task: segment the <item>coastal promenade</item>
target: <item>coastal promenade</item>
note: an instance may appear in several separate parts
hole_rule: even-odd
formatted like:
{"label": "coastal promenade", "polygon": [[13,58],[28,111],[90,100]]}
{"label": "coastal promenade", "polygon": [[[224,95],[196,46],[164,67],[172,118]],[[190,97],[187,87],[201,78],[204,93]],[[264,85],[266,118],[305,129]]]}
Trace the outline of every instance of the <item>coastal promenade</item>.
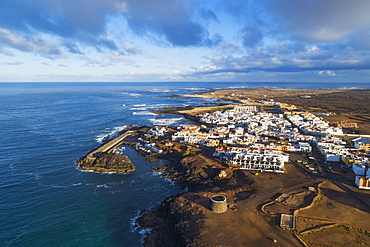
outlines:
{"label": "coastal promenade", "polygon": [[96,158],[95,154],[104,152],[106,153],[113,152],[111,151],[119,146],[119,145],[126,137],[134,134],[134,131],[128,131],[111,140],[103,144],[97,148],[88,153],[86,156],[87,159],[91,159],[92,160]]}

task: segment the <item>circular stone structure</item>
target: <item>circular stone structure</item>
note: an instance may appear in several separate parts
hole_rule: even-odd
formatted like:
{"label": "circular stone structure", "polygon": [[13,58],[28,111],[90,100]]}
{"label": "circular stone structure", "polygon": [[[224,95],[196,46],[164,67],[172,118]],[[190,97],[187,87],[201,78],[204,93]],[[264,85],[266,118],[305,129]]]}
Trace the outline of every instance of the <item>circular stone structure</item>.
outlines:
{"label": "circular stone structure", "polygon": [[211,197],[210,198],[210,208],[212,212],[218,213],[222,213],[227,211],[227,201],[225,196],[219,195],[215,195]]}

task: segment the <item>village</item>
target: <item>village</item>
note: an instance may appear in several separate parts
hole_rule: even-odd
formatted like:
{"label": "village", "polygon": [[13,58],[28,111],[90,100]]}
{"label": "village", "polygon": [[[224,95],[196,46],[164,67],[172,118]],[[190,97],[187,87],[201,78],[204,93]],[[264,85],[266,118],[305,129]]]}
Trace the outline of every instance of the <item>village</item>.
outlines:
{"label": "village", "polygon": [[[334,126],[317,115],[299,110],[296,106],[277,102],[261,102],[263,104],[238,106],[222,111],[218,111],[197,115],[200,125],[184,125],[173,128],[161,126],[155,126],[146,136],[168,137],[173,141],[204,148],[214,149],[213,158],[227,163],[240,169],[258,172],[272,172],[278,174],[284,173],[284,164],[292,160],[289,155],[293,153],[303,155],[307,160],[302,159],[294,160],[294,162],[310,173],[323,176],[332,173],[332,163],[339,164],[341,169],[345,172],[352,170],[354,174],[353,182],[361,189],[370,189],[370,172],[369,168],[370,148],[370,139],[365,137],[342,138],[345,134],[338,123]],[[164,151],[153,142],[144,141],[136,143],[136,148],[146,152],[160,153]],[[314,151],[321,157],[321,161],[312,155]],[[340,123],[343,125],[351,123]]]}
{"label": "village", "polygon": [[[140,222],[142,227],[152,227],[156,229],[151,236],[162,236],[163,229],[172,222],[181,233],[181,238],[201,246],[214,246],[221,243],[239,246],[247,244],[251,246],[315,246],[329,243],[339,247],[356,240],[361,246],[369,237],[367,224],[360,220],[367,216],[369,202],[370,182],[369,162],[370,154],[370,139],[368,135],[353,134],[348,127],[357,128],[356,123],[348,121],[328,121],[324,116],[336,113],[315,113],[302,110],[291,104],[275,102],[270,100],[215,108],[200,108],[203,112],[199,114],[198,109],[180,113],[189,115],[193,123],[176,126],[148,126],[134,145],[136,149],[150,157],[167,157],[180,156],[178,161],[172,160],[169,164],[159,168],[152,168],[182,188],[188,188],[186,193],[176,196],[143,216]],[[221,196],[224,206],[216,212],[212,205],[213,195]],[[178,225],[184,221],[193,226],[196,231]],[[156,225],[157,217],[162,217],[166,224]],[[234,232],[242,225],[250,225],[245,230]],[[204,218],[198,221],[199,214]]]}
{"label": "village", "polygon": [[[170,197],[156,207],[146,212],[137,221],[142,229],[154,229],[147,239],[159,237],[156,241],[161,245],[168,240],[168,236],[162,233],[175,228],[173,238],[199,246],[213,246],[227,243],[231,246],[257,246],[273,244],[277,246],[313,246],[329,243],[339,247],[355,239],[360,244],[365,243],[370,236],[367,222],[361,220],[368,216],[370,185],[369,161],[370,155],[370,137],[366,132],[354,133],[359,126],[356,121],[338,117],[334,111],[310,111],[291,104],[276,102],[272,100],[252,100],[239,96],[238,104],[218,104],[214,106],[199,106],[189,109],[165,109],[164,114],[182,114],[190,122],[180,125],[128,126],[116,136],[108,137],[102,146],[92,151],[79,162],[81,168],[101,170],[102,161],[111,160],[104,167],[108,166],[120,168],[119,161],[126,152],[126,147],[132,147],[149,161],[153,161],[152,170],[186,192]],[[127,173],[135,171],[134,167],[128,162],[121,166],[132,169]],[[249,227],[239,231],[241,225],[249,225]],[[341,239],[342,233],[349,238]]]}

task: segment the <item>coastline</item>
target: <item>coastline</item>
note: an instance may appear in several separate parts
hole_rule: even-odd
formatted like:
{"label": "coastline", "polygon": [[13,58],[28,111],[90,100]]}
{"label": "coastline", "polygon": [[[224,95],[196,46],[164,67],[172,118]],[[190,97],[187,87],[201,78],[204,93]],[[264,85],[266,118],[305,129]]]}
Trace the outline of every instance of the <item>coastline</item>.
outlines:
{"label": "coastline", "polygon": [[[137,221],[142,229],[148,228],[152,229],[145,239],[144,246],[185,246],[189,245],[204,246],[211,246],[217,244],[236,246],[243,244],[251,246],[271,245],[277,238],[279,244],[283,246],[299,246],[304,244],[295,233],[283,230],[277,226],[275,222],[278,218],[277,212],[284,211],[291,213],[301,208],[313,207],[313,197],[316,193],[308,193],[301,189],[311,187],[316,188],[326,179],[315,176],[308,175],[300,170],[295,161],[290,161],[287,165],[288,172],[281,176],[268,173],[257,174],[253,172],[247,172],[234,169],[228,165],[210,158],[210,150],[189,145],[173,142],[159,138],[159,140],[155,140],[156,146],[168,150],[165,154],[149,154],[141,152],[147,159],[165,159],[169,161],[169,165],[152,169],[162,172],[163,177],[173,180],[177,186],[188,189],[188,192],[177,195],[171,196],[154,208],[145,212]],[[219,90],[198,95],[190,95],[186,97],[209,97],[220,91],[225,94],[216,96],[220,99],[237,101],[231,97],[242,97],[240,104],[270,100],[276,89],[258,89],[258,98],[252,99],[245,94],[241,96],[240,90]],[[171,113],[181,115],[198,124],[196,114],[229,108],[236,105],[223,105],[221,106],[202,106],[191,109],[187,107],[174,109],[170,108],[159,111],[165,114]],[[294,100],[297,104],[297,98],[306,100],[312,98],[326,97],[331,94],[339,94],[357,90],[346,89],[344,90],[321,90],[319,95],[317,90],[298,90],[296,95],[282,94],[282,91],[278,90],[280,99]],[[228,209],[227,213],[215,215],[209,208],[209,197],[215,194],[224,195],[228,201]],[[303,194],[297,197],[297,203],[288,204],[288,208],[283,208],[275,202],[275,198],[284,193],[297,194]],[[145,134],[148,134],[149,126],[145,129],[135,133],[133,140],[123,140],[131,145]],[[233,232],[241,225],[250,226],[249,231],[242,230],[237,233]],[[320,111],[326,111],[345,110],[340,108],[332,109],[321,105]],[[261,210],[261,205],[265,205],[269,210]],[[183,156],[185,150],[189,151],[190,155]],[[222,170],[227,176],[219,176]],[[228,229],[223,229],[223,225],[229,225]],[[340,205],[334,204],[339,208],[343,209]],[[267,207],[268,202],[273,206]],[[229,240],[232,235],[234,240]],[[300,96],[311,96],[306,98]],[[221,228],[224,232],[220,233]]]}

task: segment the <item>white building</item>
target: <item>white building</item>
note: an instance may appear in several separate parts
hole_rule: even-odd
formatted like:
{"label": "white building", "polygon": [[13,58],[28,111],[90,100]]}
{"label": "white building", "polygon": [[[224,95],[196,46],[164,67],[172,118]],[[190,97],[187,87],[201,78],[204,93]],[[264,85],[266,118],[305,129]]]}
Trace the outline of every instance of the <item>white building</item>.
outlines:
{"label": "white building", "polygon": [[362,176],[356,176],[355,181],[355,182],[359,189],[366,189],[370,190],[370,177]]}
{"label": "white building", "polygon": [[248,152],[246,153],[238,153],[230,155],[226,157],[226,161],[234,165],[239,165],[241,170],[242,169],[256,171],[265,172],[263,171],[279,173],[284,173],[284,163],[289,160],[289,156],[283,153],[279,154],[257,153]]}

